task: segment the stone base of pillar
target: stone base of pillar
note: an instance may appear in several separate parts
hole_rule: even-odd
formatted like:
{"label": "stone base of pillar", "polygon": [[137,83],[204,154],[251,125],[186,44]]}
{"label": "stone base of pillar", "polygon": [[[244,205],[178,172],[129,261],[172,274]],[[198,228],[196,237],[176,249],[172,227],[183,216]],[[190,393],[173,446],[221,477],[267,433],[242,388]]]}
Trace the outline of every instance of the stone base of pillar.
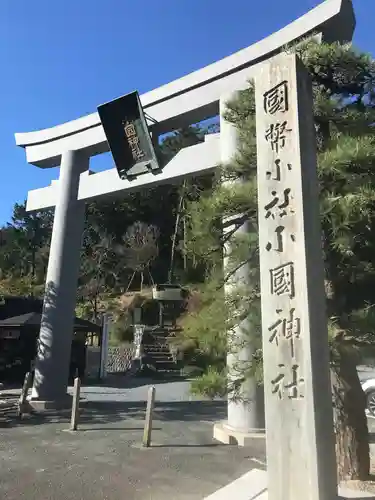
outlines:
{"label": "stone base of pillar", "polygon": [[214,439],[224,444],[229,444],[241,446],[247,446],[251,445],[254,439],[265,438],[265,429],[253,429],[248,432],[243,432],[238,430],[230,427],[225,421],[214,423],[213,435]]}
{"label": "stone base of pillar", "polygon": [[29,398],[27,401],[27,406],[30,411],[36,411],[36,412],[52,410],[60,410],[71,409],[72,405],[72,395],[66,394],[63,398],[56,400],[52,400],[48,401],[39,399]]}
{"label": "stone base of pillar", "polygon": [[[239,478],[225,486],[203,499],[206,500],[230,500],[234,498],[237,500],[268,500],[268,495],[267,486],[268,482],[267,477],[267,472],[264,470],[254,468]],[[336,496],[331,500],[347,500],[356,498],[359,500],[370,500],[374,498],[373,494],[355,488],[354,483],[352,489],[350,486],[350,481],[348,485],[343,484],[338,487],[338,496]]]}

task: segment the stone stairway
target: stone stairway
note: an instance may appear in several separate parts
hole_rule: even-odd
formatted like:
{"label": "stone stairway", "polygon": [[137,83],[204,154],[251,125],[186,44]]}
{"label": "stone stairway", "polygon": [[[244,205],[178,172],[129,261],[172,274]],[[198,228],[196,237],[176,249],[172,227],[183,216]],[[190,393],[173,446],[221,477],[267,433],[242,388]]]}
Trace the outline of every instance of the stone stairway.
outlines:
{"label": "stone stairway", "polygon": [[158,372],[176,372],[177,374],[178,369],[177,365],[174,360],[167,345],[157,345],[143,345],[143,352],[147,363],[152,364],[156,368]]}
{"label": "stone stairway", "polygon": [[179,368],[171,353],[166,339],[170,332],[168,329],[159,328],[147,334],[144,343],[142,343],[144,359],[147,364],[153,365],[158,372],[179,375]]}

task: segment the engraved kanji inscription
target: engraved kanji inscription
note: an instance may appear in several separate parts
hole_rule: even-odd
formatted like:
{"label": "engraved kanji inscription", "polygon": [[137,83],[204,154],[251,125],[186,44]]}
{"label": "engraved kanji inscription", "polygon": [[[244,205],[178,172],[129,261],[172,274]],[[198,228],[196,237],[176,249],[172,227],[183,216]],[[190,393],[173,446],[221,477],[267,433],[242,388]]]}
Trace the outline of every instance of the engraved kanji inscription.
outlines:
{"label": "engraved kanji inscription", "polygon": [[[282,400],[284,389],[284,385],[285,373],[281,370],[276,377],[272,380],[271,381],[272,387],[271,392],[272,390],[272,394],[277,394],[280,400],[281,398]],[[286,366],[282,364],[279,364],[278,366],[279,368],[283,368]]]}
{"label": "engraved kanji inscription", "polygon": [[133,147],[137,147],[139,144],[139,137],[137,136],[132,136],[134,137],[129,137],[128,140],[129,145],[133,148]]}
{"label": "engraved kanji inscription", "polygon": [[266,129],[265,138],[271,145],[272,150],[277,153],[285,146],[286,138],[286,132],[290,132],[292,130],[287,128],[287,121],[283,121],[285,122],[279,123],[271,124],[267,130]]}
{"label": "engraved kanji inscription", "polygon": [[[275,230],[275,241],[274,243],[268,242],[265,248],[266,248],[267,251],[271,251],[272,249],[277,252],[282,253],[284,250],[284,246],[283,233],[285,229],[285,227],[280,225]],[[296,239],[294,234],[290,234],[289,236],[292,242],[295,242]]]}
{"label": "engraved kanji inscription", "polygon": [[[291,355],[293,359],[295,356],[295,341],[299,339],[301,334],[301,321],[299,317],[296,317],[295,309],[293,307],[289,312],[289,314],[285,317],[281,317],[270,326],[268,330],[271,334],[269,338],[269,343],[275,343],[278,347],[282,339],[284,339],[290,342]],[[279,309],[275,311],[279,316],[283,311]]]}
{"label": "engraved kanji inscription", "polygon": [[127,122],[124,125],[124,129],[126,137],[128,138],[133,137],[137,135],[135,127],[133,123]]}
{"label": "engraved kanji inscription", "polygon": [[271,242],[269,242],[266,246],[266,251],[270,251],[273,247],[275,251],[279,252],[283,252],[283,241],[282,234],[286,227],[282,226],[278,226],[275,230],[276,238],[276,245],[273,246]]}
{"label": "engraved kanji inscription", "polygon": [[285,80],[279,84],[274,87],[268,91],[264,93],[264,111],[268,114],[274,115],[277,112],[286,112],[288,109],[288,82]]}
{"label": "engraved kanji inscription", "polygon": [[145,155],[141,148],[140,147],[139,142],[139,138],[140,137],[137,136],[128,138],[128,142],[130,146],[132,151],[132,155],[134,160],[138,160],[142,159]]}
{"label": "engraved kanji inscription", "polygon": [[137,161],[141,160],[145,155],[139,144],[140,142],[135,126],[132,122],[124,122],[124,129],[126,138],[131,149],[132,155],[134,160]]}
{"label": "engraved kanji inscription", "polygon": [[271,292],[272,295],[282,296],[283,295],[288,295],[292,299],[295,295],[294,272],[294,266],[293,262],[289,262],[278,266],[270,270]]}
{"label": "engraved kanji inscription", "polygon": [[291,199],[292,198],[291,193],[291,188],[286,188],[283,192],[280,199],[276,190],[272,190],[271,194],[273,198],[264,208],[266,212],[265,217],[267,220],[270,216],[274,220],[276,216],[279,217],[283,217],[289,214],[293,214],[295,212],[290,205]]}
{"label": "engraved kanji inscription", "polygon": [[297,364],[292,365],[291,370],[291,377],[287,378],[286,374],[287,370],[285,364],[278,364],[279,372],[277,376],[271,381],[272,386],[271,390],[273,394],[277,394],[281,400],[286,392],[288,398],[291,399],[296,400],[304,398],[303,390],[304,384],[304,379],[300,373],[301,370],[299,365]]}
{"label": "engraved kanji inscription", "polygon": [[[281,159],[276,159],[272,168],[272,169],[266,172],[266,176],[267,180],[273,180],[280,181],[281,179]],[[290,172],[292,169],[292,165],[288,163],[287,168]]]}
{"label": "engraved kanji inscription", "polygon": [[266,251],[270,251],[273,247],[275,251],[279,252],[283,252],[283,239],[282,234],[286,227],[282,226],[278,226],[275,230],[276,238],[276,245],[273,246],[271,242],[269,242],[266,246]]}
{"label": "engraved kanji inscription", "polygon": [[304,396],[302,389],[304,385],[304,378],[300,375],[301,370],[299,364],[294,364],[292,367],[292,375],[291,379],[292,379],[289,383],[285,384],[285,387],[288,391],[288,399],[302,399]]}

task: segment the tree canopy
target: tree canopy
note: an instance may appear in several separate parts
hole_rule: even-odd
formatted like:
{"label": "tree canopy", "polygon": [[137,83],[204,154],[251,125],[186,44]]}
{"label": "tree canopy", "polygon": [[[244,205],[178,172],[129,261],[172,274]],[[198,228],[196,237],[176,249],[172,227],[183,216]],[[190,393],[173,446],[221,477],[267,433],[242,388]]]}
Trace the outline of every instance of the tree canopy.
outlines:
{"label": "tree canopy", "polygon": [[[163,282],[167,280],[171,264],[171,250],[180,202],[180,186],[163,185],[158,187],[129,194],[121,198],[98,200],[87,204],[77,299],[83,313],[90,319],[98,320],[100,298],[107,294],[113,295],[120,294],[129,288],[137,290],[140,286],[143,273],[134,273],[139,268],[140,262],[136,263],[142,253],[142,260],[145,256],[145,249],[140,247],[136,250],[135,241],[129,241],[136,228],[142,228],[144,235],[152,236],[153,244],[148,245],[148,257],[141,267],[146,266],[151,271],[144,276],[146,285],[151,283],[150,276],[157,282]],[[45,210],[33,213],[26,212],[26,204],[15,203],[13,210],[13,214],[10,222],[1,228],[0,249],[0,290],[2,294],[43,296],[44,283],[48,262],[49,248],[53,222],[53,210]],[[160,163],[164,165],[182,148],[201,142],[204,136],[209,130],[194,125],[163,136],[157,151]],[[174,250],[175,255],[173,265],[175,274],[181,277],[183,261],[182,253],[178,245],[181,234],[181,226],[177,224],[177,240]]]}
{"label": "tree canopy", "polygon": [[[363,396],[356,371],[357,355],[360,349],[374,344],[375,235],[375,137],[374,133],[375,113],[375,64],[369,55],[358,52],[350,45],[318,43],[310,39],[286,50],[295,51],[302,60],[311,76],[313,88],[322,231],[333,378],[333,388],[338,450],[341,457],[339,475],[355,477],[368,474],[368,440]],[[220,167],[214,186],[188,207],[189,231],[187,249],[197,262],[203,262],[208,273],[206,283],[196,291],[195,308],[185,317],[183,337],[194,345],[197,352],[206,359],[206,372],[195,381],[193,388],[208,395],[225,392],[227,387],[226,352],[233,348],[228,343],[230,331],[245,318],[249,319],[248,339],[257,347],[253,358],[237,377],[238,386],[243,379],[256,373],[261,374],[261,344],[259,271],[256,161],[256,138],[254,88],[250,81],[248,88],[240,94],[236,101],[228,103],[226,118],[238,128],[240,144],[236,160]],[[247,263],[251,265],[251,286],[224,295],[224,289],[235,270]],[[347,440],[356,441],[357,460],[343,458],[350,447]],[[235,232],[246,221],[253,230],[248,234]],[[223,270],[222,264],[223,255],[229,263]],[[229,217],[231,227],[226,223]]]}

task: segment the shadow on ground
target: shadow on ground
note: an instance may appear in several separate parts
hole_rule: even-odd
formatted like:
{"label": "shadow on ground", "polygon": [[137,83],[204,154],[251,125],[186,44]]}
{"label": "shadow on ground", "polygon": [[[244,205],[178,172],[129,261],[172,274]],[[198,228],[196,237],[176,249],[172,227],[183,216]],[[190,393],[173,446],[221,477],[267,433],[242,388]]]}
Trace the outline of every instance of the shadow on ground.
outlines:
{"label": "shadow on ground", "polygon": [[161,385],[174,382],[180,382],[186,380],[190,380],[186,377],[180,376],[170,376],[166,377],[162,375],[152,377],[138,376],[132,376],[124,374],[112,374],[108,376],[104,384],[102,381],[94,379],[88,379],[83,381],[83,384],[87,387],[95,387],[116,388],[128,388],[128,389],[146,386],[151,385]]}
{"label": "shadow on ground", "polygon": [[[82,385],[86,387],[98,387],[109,388],[128,389],[152,385],[161,385],[176,382],[188,381],[190,377],[181,376],[179,375],[175,376],[171,375],[167,376],[161,374],[157,377],[157,372],[153,377],[145,376],[132,376],[125,373],[121,373],[117,374],[109,374],[104,382],[95,378],[88,378],[81,381]],[[0,383],[0,389],[1,399],[18,396],[21,388],[23,384],[3,382],[5,383]],[[2,390],[7,392],[2,394]]]}
{"label": "shadow on ground", "polygon": [[[209,421],[209,422],[224,419],[226,415],[226,403],[223,401],[178,401],[174,402],[156,402],[154,412],[154,421],[182,421],[186,422]],[[126,429],[126,420],[138,420],[142,423],[145,417],[146,402],[101,402],[83,401],[80,405],[80,424],[85,425],[102,425],[123,422]],[[70,422],[70,410],[64,410],[57,412],[50,411],[42,413],[26,414],[21,419],[17,418],[16,409],[15,405],[4,408],[0,408],[0,428],[17,426],[38,425],[47,423]]]}

